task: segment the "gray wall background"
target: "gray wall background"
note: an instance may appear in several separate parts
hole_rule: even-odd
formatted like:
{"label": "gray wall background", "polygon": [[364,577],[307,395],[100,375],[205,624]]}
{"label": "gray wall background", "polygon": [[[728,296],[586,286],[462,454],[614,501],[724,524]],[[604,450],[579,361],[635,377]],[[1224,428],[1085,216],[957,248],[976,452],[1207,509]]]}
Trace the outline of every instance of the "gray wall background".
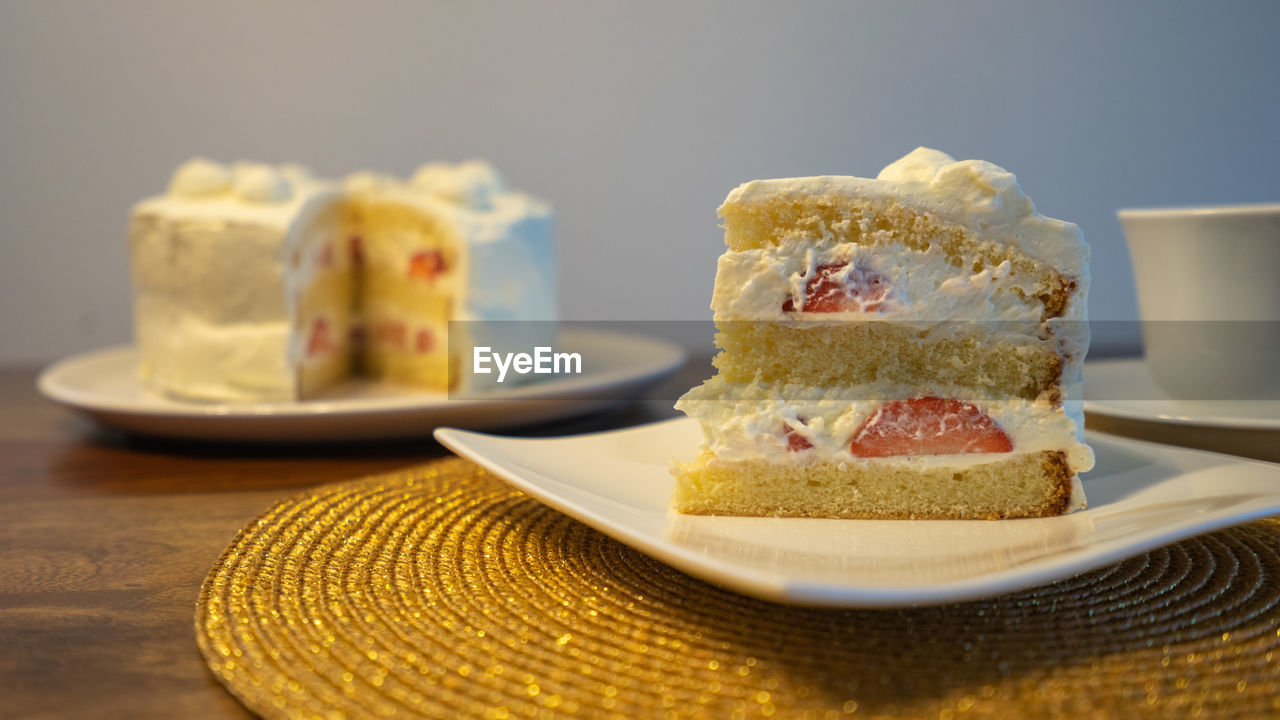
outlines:
{"label": "gray wall background", "polygon": [[[1043,213],[1080,223],[1093,248],[1093,318],[1132,319],[1136,312],[1128,256],[1114,210],[1126,206],[1280,200],[1280,2],[1027,2],[1011,0],[893,2],[373,2],[226,2],[196,5],[135,1],[0,2],[0,364],[37,362],[130,339],[131,325],[125,230],[130,203],[163,188],[173,167],[191,155],[305,162],[324,175],[368,168],[407,173],[424,160],[487,157],[516,185],[548,198],[558,210],[562,306],[568,319],[621,320],[707,319],[715,261],[723,246],[714,211],[729,189],[751,178],[827,174],[869,175],[919,144],[989,160],[1013,170]],[[1131,326],[1094,342],[1104,353],[1138,348]]]}

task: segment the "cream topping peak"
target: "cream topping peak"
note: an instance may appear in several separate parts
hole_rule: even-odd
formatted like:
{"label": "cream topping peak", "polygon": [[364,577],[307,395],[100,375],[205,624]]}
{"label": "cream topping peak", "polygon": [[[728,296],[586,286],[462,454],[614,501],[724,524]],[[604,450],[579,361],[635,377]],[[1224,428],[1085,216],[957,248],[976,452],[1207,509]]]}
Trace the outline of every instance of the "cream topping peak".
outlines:
{"label": "cream topping peak", "polygon": [[278,171],[267,165],[254,163],[237,163],[233,168],[235,178],[234,187],[235,194],[244,201],[258,203],[286,203],[292,196],[294,191],[293,184],[285,175],[284,169]]}
{"label": "cream topping peak", "polygon": [[905,156],[887,166],[878,174],[877,179],[892,181],[911,181],[931,183],[941,168],[945,166],[956,162],[953,157],[945,153],[934,149],[923,147],[918,147]]}
{"label": "cream topping peak", "polygon": [[288,202],[295,195],[295,185],[310,180],[310,172],[300,165],[287,165],[276,168],[260,163],[238,162],[230,166],[198,156],[178,167],[172,177],[168,190],[169,196],[186,200],[203,201],[236,199],[244,202],[258,204],[275,204]]}
{"label": "cream topping peak", "polygon": [[392,190],[403,186],[403,181],[391,175],[370,171],[361,171],[349,175],[344,182],[344,187],[351,192],[372,192]]}
{"label": "cream topping peak", "polygon": [[233,178],[231,172],[225,165],[197,156],[178,167],[171,178],[168,191],[170,195],[192,199],[217,197],[230,191]]}
{"label": "cream topping peak", "polygon": [[1012,218],[1034,214],[1034,205],[1021,189],[1014,174],[986,161],[978,160],[957,161],[945,153],[925,147],[918,147],[907,155],[884,168],[877,176],[878,180],[905,182],[921,182],[929,184],[935,192],[956,199],[972,210]]}
{"label": "cream topping peak", "polygon": [[495,169],[482,160],[472,160],[456,164],[432,163],[421,166],[413,175],[410,183],[416,188],[474,209],[488,209],[492,207],[495,196],[506,192],[505,183]]}

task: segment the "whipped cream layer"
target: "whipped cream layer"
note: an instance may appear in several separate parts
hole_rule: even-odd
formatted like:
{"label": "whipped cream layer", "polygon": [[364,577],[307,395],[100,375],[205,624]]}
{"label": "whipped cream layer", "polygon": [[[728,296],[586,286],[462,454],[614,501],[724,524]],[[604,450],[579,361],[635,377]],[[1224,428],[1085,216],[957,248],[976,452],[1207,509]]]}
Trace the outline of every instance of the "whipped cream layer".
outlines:
{"label": "whipped cream layer", "polygon": [[[896,242],[873,246],[824,240],[816,243],[793,237],[776,246],[724,253],[719,259],[712,306],[717,321],[751,320],[776,321],[809,317],[824,320],[880,320],[936,323],[953,320],[983,320],[1038,324],[1044,307],[1033,295],[1033,288],[1013,278],[1009,262],[975,272],[954,267],[943,250],[935,246],[921,252]],[[842,264],[881,276],[888,292],[872,311],[817,313],[784,311],[785,300],[805,297],[806,287],[821,266]]]}
{"label": "whipped cream layer", "polygon": [[[675,406],[702,424],[705,446],[723,461],[762,459],[775,463],[804,463],[830,460],[853,463],[898,462],[927,467],[940,466],[959,467],[996,461],[1007,457],[1009,453],[984,453],[863,458],[850,453],[850,441],[866,421],[887,402],[921,395],[920,389],[886,384],[833,388],[755,383],[732,385],[717,377],[688,392]],[[1015,398],[966,398],[961,389],[935,387],[927,394],[955,398],[971,403],[987,415],[1009,436],[1016,454],[1062,449],[1073,472],[1084,472],[1094,467],[1093,451],[1080,440],[1082,428],[1075,417],[1045,401],[1031,401]],[[808,441],[814,447],[798,452],[788,449],[788,430]]]}

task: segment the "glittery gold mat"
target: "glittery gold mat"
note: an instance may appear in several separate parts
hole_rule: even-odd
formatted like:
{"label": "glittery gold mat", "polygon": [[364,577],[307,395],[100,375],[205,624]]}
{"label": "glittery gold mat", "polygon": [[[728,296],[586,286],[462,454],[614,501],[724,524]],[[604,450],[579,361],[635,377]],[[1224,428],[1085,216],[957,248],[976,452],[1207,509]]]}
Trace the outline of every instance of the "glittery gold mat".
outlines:
{"label": "glittery gold mat", "polygon": [[530,499],[465,461],[452,459],[386,476],[322,487],[278,504],[245,529],[218,561],[202,588],[196,619],[199,646],[215,675],[249,708],[263,717],[624,717],[1035,717],[1069,713],[1083,717],[1280,716],[1280,521],[1264,521],[1183,542],[1059,583],[984,601],[904,611],[841,611],[786,607],[750,599],[685,576]]}

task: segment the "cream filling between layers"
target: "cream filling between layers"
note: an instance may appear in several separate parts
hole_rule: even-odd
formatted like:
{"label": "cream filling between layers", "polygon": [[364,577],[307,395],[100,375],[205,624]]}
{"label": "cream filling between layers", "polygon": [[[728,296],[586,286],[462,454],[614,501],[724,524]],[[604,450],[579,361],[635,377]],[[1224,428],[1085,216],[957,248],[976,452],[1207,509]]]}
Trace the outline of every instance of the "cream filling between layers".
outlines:
{"label": "cream filling between layers", "polygon": [[[924,395],[960,398],[987,414],[1011,439],[1014,454],[1056,450],[1064,451],[1073,472],[1085,472],[1095,465],[1092,450],[1080,440],[1077,422],[1061,408],[1047,402],[1010,398],[966,399],[961,389],[935,388],[924,394],[921,389],[886,384],[833,388],[755,383],[733,386],[715,377],[682,397],[675,406],[701,423],[705,446],[721,460],[736,461],[762,459],[772,463],[808,463],[817,461],[902,463],[922,467],[964,467],[1002,460],[1011,453],[983,453],[875,458],[861,458],[850,453],[850,441],[868,418],[886,402]],[[814,447],[797,452],[788,447],[787,430],[805,438]]]}
{"label": "cream filling between layers", "polygon": [[[1033,288],[1014,277],[1009,261],[976,272],[956,267],[940,247],[920,251],[895,242],[872,246],[831,242],[829,230],[822,239],[792,238],[777,246],[725,253],[719,258],[712,306],[717,321],[810,319],[899,321],[930,325],[950,321],[1008,322],[1038,326],[1044,306],[1032,297]],[[783,311],[783,303],[791,297],[799,309],[808,283],[821,265],[844,264],[881,275],[888,291],[873,311],[822,313]],[[843,280],[842,274],[835,274],[833,280]]]}

